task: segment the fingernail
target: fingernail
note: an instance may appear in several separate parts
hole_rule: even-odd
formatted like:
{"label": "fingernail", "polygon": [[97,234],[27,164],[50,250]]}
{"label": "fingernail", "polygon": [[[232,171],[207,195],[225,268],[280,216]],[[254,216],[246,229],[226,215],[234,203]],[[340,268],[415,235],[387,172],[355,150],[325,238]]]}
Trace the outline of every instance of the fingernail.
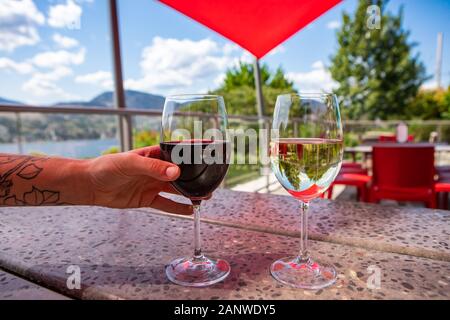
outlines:
{"label": "fingernail", "polygon": [[174,166],[171,166],[166,169],[166,176],[170,179],[171,179],[175,178],[178,174],[178,168]]}

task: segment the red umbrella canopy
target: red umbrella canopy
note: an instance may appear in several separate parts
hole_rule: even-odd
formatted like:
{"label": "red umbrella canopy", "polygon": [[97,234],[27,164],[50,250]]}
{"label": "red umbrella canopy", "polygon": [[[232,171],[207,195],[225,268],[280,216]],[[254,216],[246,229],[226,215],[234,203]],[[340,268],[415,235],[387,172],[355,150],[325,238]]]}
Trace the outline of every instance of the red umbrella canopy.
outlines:
{"label": "red umbrella canopy", "polygon": [[160,1],[215,31],[236,43],[250,52],[258,58],[262,57],[278,45],[340,2],[340,0],[218,0],[160,0]]}

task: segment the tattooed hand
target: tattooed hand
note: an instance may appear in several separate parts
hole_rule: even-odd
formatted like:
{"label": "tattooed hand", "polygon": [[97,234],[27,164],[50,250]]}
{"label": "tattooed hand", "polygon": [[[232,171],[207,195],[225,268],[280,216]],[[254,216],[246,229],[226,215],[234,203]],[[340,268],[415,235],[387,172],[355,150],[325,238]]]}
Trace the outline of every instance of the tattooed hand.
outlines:
{"label": "tattooed hand", "polygon": [[20,156],[0,154],[0,205],[16,206],[23,205],[96,205],[119,208],[151,207],[170,212],[182,214],[192,214],[192,206],[174,202],[159,195],[160,191],[176,193],[169,183],[179,177],[180,172],[177,166],[159,159],[160,151],[158,146],[154,146],[123,153],[107,155],[89,160],[81,160],[47,157]]}
{"label": "tattooed hand", "polygon": [[24,184],[26,181],[35,179],[39,175],[42,170],[42,163],[46,161],[48,158],[39,157],[6,155],[0,155],[0,201],[3,200],[2,205],[51,205],[60,204],[59,199],[59,191],[41,190],[32,185],[30,190],[27,190],[19,196],[13,191],[15,184]]}
{"label": "tattooed hand", "polygon": [[173,193],[177,193],[168,182],[177,179],[180,173],[180,169],[174,164],[160,160],[160,151],[159,146],[153,146],[124,153],[114,154],[104,156],[91,160],[88,171],[90,183],[93,189],[93,203],[97,205],[122,208],[145,207],[151,207],[162,210],[177,213],[192,214],[192,207],[182,204],[176,203],[157,194],[162,191]]}

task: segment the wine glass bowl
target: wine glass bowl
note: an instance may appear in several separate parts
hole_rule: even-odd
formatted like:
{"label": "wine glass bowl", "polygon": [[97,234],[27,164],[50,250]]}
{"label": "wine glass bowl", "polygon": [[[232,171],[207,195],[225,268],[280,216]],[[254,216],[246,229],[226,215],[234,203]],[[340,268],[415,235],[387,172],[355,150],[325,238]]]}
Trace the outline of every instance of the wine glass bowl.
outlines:
{"label": "wine glass bowl", "polygon": [[320,264],[311,258],[307,249],[307,211],[310,201],[321,196],[329,187],[336,177],[340,169],[343,155],[343,135],[338,102],[334,94],[318,93],[320,94],[290,94],[278,96],[275,108],[272,128],[271,151],[271,162],[272,170],[282,186],[294,197],[300,201],[301,225],[301,232],[300,251],[298,255],[277,260],[271,266],[270,271],[273,277],[283,283],[294,287],[308,289],[320,289],[330,285],[335,282],[337,275],[333,267]]}
{"label": "wine glass bowl", "polygon": [[166,268],[166,274],[169,280],[179,285],[200,287],[214,284],[226,278],[230,272],[230,266],[225,260],[209,258],[204,256],[201,249],[200,224],[200,209],[201,201],[207,199],[223,180],[228,170],[230,149],[227,134],[227,116],[222,96],[208,95],[179,95],[166,97],[162,118],[160,147],[162,159],[178,165],[181,172],[179,178],[171,183],[177,191],[192,201],[194,209],[194,252],[193,256],[174,259]]}

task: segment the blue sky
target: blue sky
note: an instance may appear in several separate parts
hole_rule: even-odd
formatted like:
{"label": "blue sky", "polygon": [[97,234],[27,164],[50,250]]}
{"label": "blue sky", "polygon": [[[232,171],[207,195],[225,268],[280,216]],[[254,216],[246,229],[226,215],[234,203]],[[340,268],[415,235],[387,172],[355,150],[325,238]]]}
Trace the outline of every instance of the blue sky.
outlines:
{"label": "blue sky", "polygon": [[[50,104],[57,101],[88,100],[100,92],[111,89],[111,59],[106,0],[0,0],[0,97],[36,104]],[[217,87],[226,69],[236,64],[238,60],[251,61],[252,56],[221,36],[156,1],[148,0],[119,0],[124,77],[126,88],[158,94],[201,92]],[[330,56],[336,49],[335,29],[340,23],[342,11],[352,12],[356,8],[357,0],[347,0],[335,7],[289,39],[261,60],[274,70],[280,64],[299,89],[306,91],[329,90],[335,85],[326,69]],[[404,4],[405,22],[403,26],[411,31],[410,41],[418,42],[417,50],[430,76],[434,74],[437,32],[444,32],[443,85],[450,85],[450,1],[440,0],[390,0],[388,9],[395,12]],[[433,79],[426,86],[433,86]]]}

